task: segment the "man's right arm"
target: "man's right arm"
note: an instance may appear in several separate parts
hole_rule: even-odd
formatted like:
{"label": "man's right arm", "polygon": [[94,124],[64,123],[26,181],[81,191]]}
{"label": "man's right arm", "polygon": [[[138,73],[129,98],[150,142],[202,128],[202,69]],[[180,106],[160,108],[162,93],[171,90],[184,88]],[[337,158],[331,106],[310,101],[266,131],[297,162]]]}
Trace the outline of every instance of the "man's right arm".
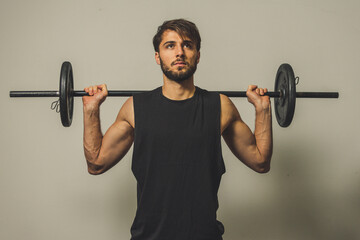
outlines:
{"label": "man's right arm", "polygon": [[95,175],[100,174],[105,172],[119,162],[125,155],[131,147],[134,137],[134,122],[133,99],[132,97],[127,100],[122,107],[115,121],[103,136],[101,130],[99,112],[100,105],[105,99],[107,95],[106,85],[103,89],[94,90],[93,96],[89,97],[83,97],[84,117],[84,151],[87,162],[89,173]]}

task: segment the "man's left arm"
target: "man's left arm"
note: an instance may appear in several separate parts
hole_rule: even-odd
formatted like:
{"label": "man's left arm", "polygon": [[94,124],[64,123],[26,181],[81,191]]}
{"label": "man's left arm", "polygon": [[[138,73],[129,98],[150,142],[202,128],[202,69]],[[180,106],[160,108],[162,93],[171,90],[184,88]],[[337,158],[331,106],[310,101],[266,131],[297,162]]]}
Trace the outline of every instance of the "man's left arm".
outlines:
{"label": "man's left arm", "polygon": [[267,89],[258,88],[254,85],[250,85],[247,92],[248,101],[254,105],[256,113],[255,126],[254,134],[250,129],[242,120],[238,111],[234,105],[228,97],[221,95],[221,118],[222,134],[226,143],[237,158],[241,160],[246,165],[255,171],[261,173],[265,173],[269,171],[273,147],[272,134],[272,124],[270,100],[268,96],[263,96],[267,91]]}

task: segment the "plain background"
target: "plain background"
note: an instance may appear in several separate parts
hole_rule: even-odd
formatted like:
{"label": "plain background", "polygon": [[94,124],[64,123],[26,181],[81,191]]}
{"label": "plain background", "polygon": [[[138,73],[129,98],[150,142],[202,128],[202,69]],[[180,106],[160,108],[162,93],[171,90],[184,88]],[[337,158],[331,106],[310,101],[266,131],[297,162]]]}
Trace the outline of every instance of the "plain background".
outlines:
{"label": "plain background", "polygon": [[[340,99],[297,99],[294,122],[286,130],[278,126],[274,116],[274,151],[271,171],[264,175],[253,172],[236,159],[223,143],[223,151],[227,172],[223,177],[220,188],[218,217],[225,225],[225,240],[247,240],[270,239],[279,240],[360,239],[360,172],[359,109],[360,27],[360,2],[356,0],[323,0],[315,1],[287,0],[181,1],[159,0],[154,1],[136,0],[59,0],[0,0],[0,58],[1,92],[0,145],[1,149],[0,172],[0,239],[54,240],[97,239],[130,239],[130,227],[136,211],[136,182],[131,170],[132,148],[119,164],[104,175],[92,176],[88,174],[82,147],[82,103],[80,98],[75,99],[74,121],[70,128],[62,128],[59,115],[49,109],[53,98],[9,99],[9,90],[57,90],[61,63],[67,60],[72,62],[74,70],[75,89],[82,90],[85,86],[105,82],[110,89],[150,90],[162,84],[161,71],[154,61],[154,52],[151,41],[157,27],[165,20],[182,17],[195,22],[199,28],[202,38],[201,60],[195,77],[196,85],[209,90],[245,90],[250,83],[273,89],[276,70],[282,62],[290,63],[300,80],[297,91],[340,91]],[[101,108],[102,128],[104,132],[114,120],[126,98],[108,98]],[[246,100],[232,98],[245,122],[254,129],[254,109]]]}

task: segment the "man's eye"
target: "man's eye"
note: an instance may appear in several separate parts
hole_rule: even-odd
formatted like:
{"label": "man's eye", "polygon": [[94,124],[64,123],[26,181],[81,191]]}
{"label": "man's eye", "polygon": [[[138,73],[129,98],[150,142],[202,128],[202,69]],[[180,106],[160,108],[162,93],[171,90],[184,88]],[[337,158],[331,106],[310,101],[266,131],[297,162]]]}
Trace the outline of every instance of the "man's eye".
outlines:
{"label": "man's eye", "polygon": [[170,49],[174,47],[174,44],[169,44],[165,47],[169,49]]}
{"label": "man's eye", "polygon": [[191,49],[192,47],[193,46],[189,43],[187,43],[183,46],[186,48],[187,48]]}

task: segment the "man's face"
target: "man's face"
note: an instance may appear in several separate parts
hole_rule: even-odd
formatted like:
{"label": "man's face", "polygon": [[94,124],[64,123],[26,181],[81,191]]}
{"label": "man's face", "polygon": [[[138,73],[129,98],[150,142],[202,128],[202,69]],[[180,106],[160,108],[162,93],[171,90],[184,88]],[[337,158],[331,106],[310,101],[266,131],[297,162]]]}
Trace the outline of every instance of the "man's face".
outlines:
{"label": "man's face", "polygon": [[187,38],[182,39],[178,33],[174,31],[168,30],[163,33],[161,42],[159,48],[159,52],[156,52],[155,55],[156,62],[160,65],[163,72],[166,77],[172,81],[181,82],[192,77],[196,69],[199,62],[200,54],[196,48],[196,43]]}

